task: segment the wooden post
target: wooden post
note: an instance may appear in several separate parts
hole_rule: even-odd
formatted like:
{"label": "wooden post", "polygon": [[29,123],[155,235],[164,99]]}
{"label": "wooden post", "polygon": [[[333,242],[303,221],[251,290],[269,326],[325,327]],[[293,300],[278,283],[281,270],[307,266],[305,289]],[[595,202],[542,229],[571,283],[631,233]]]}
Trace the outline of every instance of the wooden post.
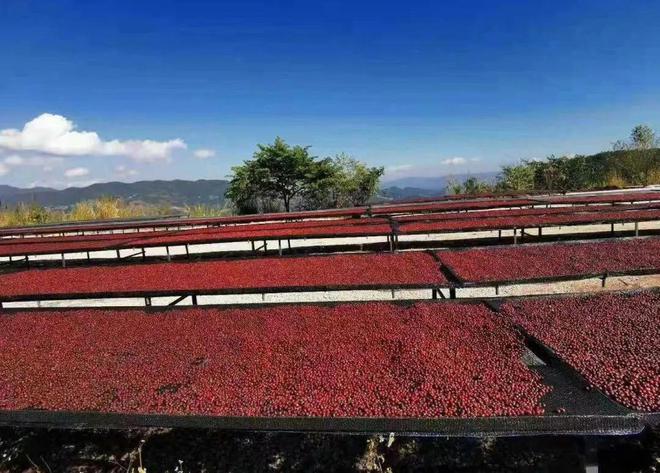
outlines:
{"label": "wooden post", "polygon": [[514,228],[514,245],[516,245],[518,241],[516,240],[518,240],[517,235],[517,230],[518,229]]}
{"label": "wooden post", "polygon": [[167,260],[168,262],[171,261],[171,257],[169,249],[169,246],[167,245],[166,244]]}
{"label": "wooden post", "polygon": [[456,288],[452,287],[449,290],[450,299],[456,299]]}
{"label": "wooden post", "polygon": [[635,225],[635,236],[638,237],[639,235],[639,222],[636,221],[634,225]]}
{"label": "wooden post", "polygon": [[282,240],[278,239],[278,252],[281,257],[282,255],[282,248],[281,241]]}
{"label": "wooden post", "polygon": [[63,254],[62,252],[61,257],[62,267],[66,267],[66,264],[64,252]]}

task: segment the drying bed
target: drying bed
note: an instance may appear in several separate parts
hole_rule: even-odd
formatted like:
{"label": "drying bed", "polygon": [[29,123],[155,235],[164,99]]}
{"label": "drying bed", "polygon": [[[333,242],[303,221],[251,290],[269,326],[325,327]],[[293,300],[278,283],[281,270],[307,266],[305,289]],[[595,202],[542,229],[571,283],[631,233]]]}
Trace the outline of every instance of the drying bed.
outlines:
{"label": "drying bed", "polygon": [[601,390],[618,402],[630,408],[640,411],[660,411],[660,320],[658,316],[660,305],[660,294],[656,291],[631,293],[617,293],[581,296],[529,299],[505,302],[500,309],[502,313],[532,336],[548,347],[582,374],[591,385]]}
{"label": "drying bed", "polygon": [[430,253],[418,252],[401,253],[345,254],[315,256],[221,260],[190,263],[186,262],[32,270],[0,275],[0,300],[5,301],[172,295],[185,295],[340,290],[350,289],[421,288],[447,287],[448,283],[440,271],[438,263]]}
{"label": "drying bed", "polygon": [[[153,240],[176,235],[177,240],[185,239],[189,236],[199,239],[206,235],[247,235],[247,231],[257,236],[272,232],[322,231],[321,229],[331,227],[336,230],[344,226],[385,225],[388,221],[384,218],[354,218],[267,223],[250,225],[234,225],[217,228],[205,228],[152,232],[145,232],[75,235],[20,239],[0,239],[0,256],[21,255],[28,249],[50,251],[58,247],[52,244],[73,244],[77,241],[86,246],[87,242],[108,242],[108,248],[112,249],[111,243],[129,244],[139,247],[139,240]],[[461,220],[562,214],[611,212],[611,206],[577,206],[571,207],[496,210],[453,213],[426,214],[399,216],[392,219],[400,223],[442,220]],[[660,203],[644,203],[618,207],[616,212],[656,209],[660,207]],[[94,243],[90,243],[94,249]]]}
{"label": "drying bed", "polygon": [[476,219],[421,222],[411,222],[400,225],[399,234],[421,234],[467,232],[472,231],[485,231],[559,226],[603,224],[660,220],[660,209],[651,209],[649,210],[612,211],[603,211],[588,213],[549,215],[540,215],[486,218]]}
{"label": "drying bed", "polygon": [[217,217],[181,218],[138,221],[127,221],[112,223],[82,223],[0,229],[0,236],[17,236],[67,233],[91,231],[101,231],[122,230],[144,228],[152,228],[204,225],[212,226],[279,221],[313,219],[359,217],[365,213],[365,208],[348,208],[344,209],[337,209],[283,213],[278,213]]}
{"label": "drying bed", "polygon": [[[370,212],[366,206],[350,208],[282,213],[273,213],[222,217],[182,218],[129,222],[103,223],[85,223],[0,229],[0,236],[12,236],[67,233],[93,231],[102,231],[187,226],[214,226],[296,220],[337,218],[355,218],[366,215]],[[442,201],[434,204],[413,204],[374,206],[372,210],[374,214],[384,215],[398,212],[403,208],[405,212],[418,210],[424,212],[434,208],[443,209],[446,204],[448,210],[465,210],[473,208],[489,208],[505,201],[449,202],[436,199]],[[527,200],[518,200],[510,205],[522,205],[515,202],[531,202]]]}
{"label": "drying bed", "polygon": [[[39,243],[28,243],[0,244],[0,256],[4,257],[94,251],[171,246],[182,245],[223,243],[243,241],[285,240],[290,239],[365,237],[369,236],[388,237],[392,234],[392,228],[389,223],[379,223],[383,220],[366,218],[357,220],[352,223],[318,222],[304,222],[288,224],[280,223],[276,224],[242,225],[209,229],[200,229],[157,233],[125,234],[126,239],[120,237],[107,240],[60,241]],[[472,219],[410,222],[399,225],[397,230],[398,234],[424,234],[498,230],[592,224],[634,222],[656,220],[660,219],[660,208],[642,210],[600,211],[588,213],[549,215],[529,215]]]}
{"label": "drying bed", "polygon": [[238,226],[230,228],[217,229],[217,231],[208,230],[200,231],[192,230],[164,236],[155,236],[138,240],[129,244],[138,247],[147,247],[171,245],[198,244],[244,241],[253,241],[322,238],[337,238],[379,236],[388,236],[392,233],[389,223],[365,223],[357,225],[332,225],[296,227],[290,227],[283,225],[273,228],[255,228],[258,226]]}
{"label": "drying bed", "polygon": [[538,199],[545,203],[550,203],[555,205],[562,204],[614,203],[621,202],[635,202],[660,200],[660,192],[654,191],[649,192],[638,192],[618,193],[594,195],[552,196]]}
{"label": "drying bed", "polygon": [[480,200],[467,200],[465,196],[456,197],[450,196],[441,198],[396,204],[377,205],[371,208],[363,207],[282,213],[276,213],[220,217],[196,218],[171,218],[159,220],[126,221],[98,223],[81,223],[0,229],[0,236],[19,236],[98,231],[108,231],[147,228],[155,228],[187,226],[217,226],[247,223],[333,218],[344,218],[365,216],[370,212],[375,215],[383,215],[420,212],[473,210],[503,207],[514,207],[536,205],[544,203],[555,204],[572,204],[607,203],[660,200],[660,192],[632,192],[618,194],[577,196],[551,196],[531,199],[527,198],[518,198],[512,194],[508,199],[506,195],[474,196]]}
{"label": "drying bed", "polygon": [[430,203],[402,205],[393,205],[372,208],[372,215],[378,215],[407,213],[411,213],[420,212],[418,213],[449,211],[463,211],[494,208],[531,206],[539,203],[530,199],[496,199],[494,200],[458,201]]}
{"label": "drying bed", "polygon": [[441,262],[462,284],[475,285],[501,283],[527,282],[566,278],[579,278],[618,274],[646,274],[660,272],[660,238],[644,238],[640,239],[621,239],[583,243],[559,243],[505,247],[478,248],[474,249],[438,252],[437,254]]}
{"label": "drying bed", "polygon": [[122,234],[118,237],[109,239],[92,239],[38,242],[25,243],[21,240],[11,244],[0,244],[0,256],[4,257],[93,251],[116,250],[130,248],[142,248],[191,244],[205,244],[244,241],[282,240],[291,239],[359,237],[372,236],[389,236],[391,232],[390,223],[372,223],[372,219],[362,219],[368,221],[349,224],[342,222],[333,225],[325,222],[320,225],[312,224],[278,224],[274,226],[258,225],[241,225],[209,229],[201,229],[166,232],[151,232]]}
{"label": "drying bed", "polygon": [[170,235],[182,235],[193,234],[197,235],[210,234],[216,234],[224,232],[246,231],[253,230],[261,232],[286,229],[293,231],[297,229],[350,226],[361,225],[388,224],[388,220],[384,218],[351,218],[345,219],[310,220],[304,221],[233,225],[221,227],[201,228],[178,230],[169,230],[123,233],[90,234],[57,236],[47,236],[39,238],[9,239],[0,239],[0,253],[5,245],[8,249],[12,245],[23,247],[27,245],[43,245],[55,243],[66,243],[95,241],[120,242],[130,240],[136,242],[140,239],[147,238],[162,237]]}
{"label": "drying bed", "polygon": [[551,389],[542,383],[540,376],[519,361],[525,349],[521,339],[504,321],[481,304],[419,302],[405,305],[375,302],[329,305],[290,305],[265,308],[195,308],[164,311],[132,310],[76,310],[11,312],[0,316],[0,410],[84,411],[129,414],[199,415],[253,417],[402,418],[432,419],[441,417],[464,418],[511,416],[536,416],[544,413],[542,398]]}
{"label": "drying bed", "polygon": [[[413,222],[418,222],[440,220],[463,220],[487,218],[515,217],[522,216],[547,215],[568,214],[587,213],[594,214],[600,212],[612,212],[612,207],[603,205],[594,206],[582,205],[571,206],[540,208],[507,209],[489,210],[468,212],[450,213],[438,213],[396,216],[391,219],[400,223]],[[660,208],[660,202],[633,204],[622,205],[615,208],[617,212],[621,212],[633,210],[644,210]]]}

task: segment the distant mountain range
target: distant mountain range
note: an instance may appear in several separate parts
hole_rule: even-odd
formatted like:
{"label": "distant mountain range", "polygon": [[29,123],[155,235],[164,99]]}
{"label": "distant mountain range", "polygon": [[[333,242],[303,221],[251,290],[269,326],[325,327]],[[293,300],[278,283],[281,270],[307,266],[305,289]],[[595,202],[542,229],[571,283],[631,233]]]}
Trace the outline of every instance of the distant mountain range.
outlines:
{"label": "distant mountain range", "polygon": [[99,198],[105,196],[111,196],[118,197],[131,202],[142,202],[152,204],[169,204],[175,206],[202,204],[218,205],[224,203],[224,194],[229,182],[225,180],[199,180],[195,181],[179,180],[166,181],[162,180],[140,181],[132,183],[112,182],[95,184],[85,187],[73,187],[60,190],[42,187],[25,189],[0,184],[0,202],[4,205],[12,205],[22,202],[34,202],[49,207],[69,207],[80,201]]}
{"label": "distant mountain range", "polygon": [[[84,187],[73,187],[60,190],[45,187],[21,188],[0,184],[0,204],[5,205],[14,205],[20,202],[28,203],[33,202],[50,208],[67,208],[78,202],[108,196],[118,197],[131,202],[142,202],[150,204],[168,204],[174,206],[181,206],[198,204],[219,205],[224,204],[224,194],[228,184],[228,180],[199,180],[195,181],[179,180],[155,180],[130,183],[115,182],[99,183]],[[456,175],[431,178],[421,177],[410,177],[388,181],[383,184],[377,200],[391,200],[439,196],[445,193],[448,182],[452,179],[462,181],[468,175]],[[495,173],[471,174],[483,180],[494,179]]]}

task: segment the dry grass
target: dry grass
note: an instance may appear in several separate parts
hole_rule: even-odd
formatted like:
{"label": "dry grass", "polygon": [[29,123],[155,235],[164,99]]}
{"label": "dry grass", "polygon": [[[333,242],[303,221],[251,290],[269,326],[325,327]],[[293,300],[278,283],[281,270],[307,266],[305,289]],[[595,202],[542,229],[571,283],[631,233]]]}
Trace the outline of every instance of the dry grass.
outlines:
{"label": "dry grass", "polygon": [[608,177],[607,182],[607,187],[623,188],[627,187],[629,185],[628,182],[617,173],[613,173]]}
{"label": "dry grass", "polygon": [[192,206],[187,206],[185,212],[189,217],[209,217],[224,216],[231,215],[232,213],[231,209],[226,207],[222,207],[206,205],[202,204],[197,204]]}
{"label": "dry grass", "polygon": [[[35,204],[20,204],[11,208],[0,209],[0,227],[10,227],[69,222],[93,220],[124,219],[146,217],[157,217],[172,214],[172,208],[168,205],[153,205],[141,203],[131,203],[115,197],[103,197],[98,199],[77,202],[69,211],[51,209]],[[186,215],[194,217],[219,216],[230,214],[230,209],[205,205],[195,205],[186,208]]]}

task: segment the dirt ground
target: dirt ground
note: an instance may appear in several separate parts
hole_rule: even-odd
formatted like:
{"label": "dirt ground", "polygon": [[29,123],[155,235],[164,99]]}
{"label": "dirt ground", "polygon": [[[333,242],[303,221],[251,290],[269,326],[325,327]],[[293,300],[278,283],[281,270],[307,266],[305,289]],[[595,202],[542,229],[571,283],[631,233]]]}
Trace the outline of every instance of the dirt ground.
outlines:
{"label": "dirt ground", "polygon": [[[240,433],[188,430],[137,430],[125,431],[27,430],[3,428],[0,432],[0,472],[120,472],[137,471],[140,461],[148,473],[183,472],[189,473],[206,472],[418,472],[435,471],[468,473],[486,471],[509,472],[583,472],[589,460],[589,447],[582,439],[571,437],[551,437],[465,439],[410,437],[389,438],[372,436],[269,433]],[[598,439],[600,472],[660,472],[660,435],[647,432],[640,436],[629,438],[611,437]]]}

